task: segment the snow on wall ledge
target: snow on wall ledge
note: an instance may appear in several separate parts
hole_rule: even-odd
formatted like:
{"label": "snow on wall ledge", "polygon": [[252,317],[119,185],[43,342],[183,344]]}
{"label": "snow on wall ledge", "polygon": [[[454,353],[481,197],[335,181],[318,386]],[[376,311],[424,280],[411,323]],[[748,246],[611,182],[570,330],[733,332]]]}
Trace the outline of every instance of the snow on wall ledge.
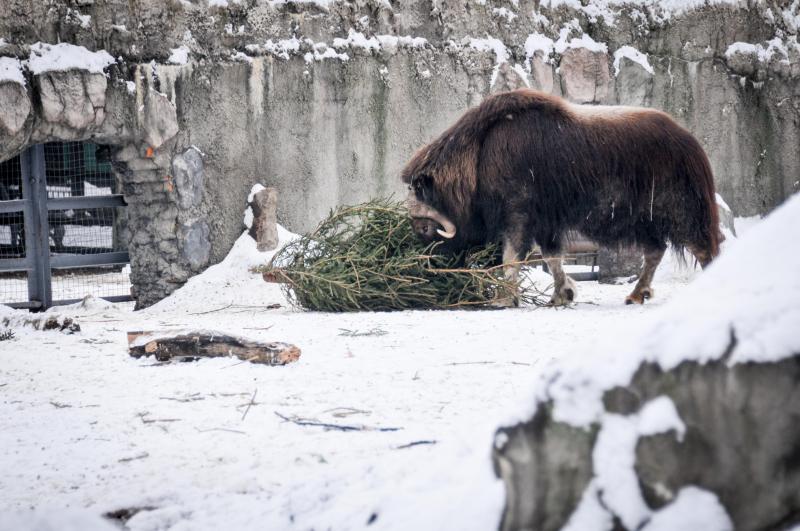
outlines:
{"label": "snow on wall ledge", "polygon": [[[545,520],[544,529],[608,529],[614,517],[627,529],[677,528],[728,529],[768,528],[780,522],[797,523],[800,513],[800,464],[790,458],[800,443],[800,429],[795,420],[800,414],[800,291],[800,250],[783,242],[800,240],[800,194],[794,195],[763,222],[727,249],[684,293],[653,314],[636,330],[610,330],[608,336],[579,346],[572,355],[550,366],[535,383],[534,410],[525,407],[496,436],[494,458],[498,474],[504,479],[508,495],[503,528],[514,529]],[[697,509],[693,526],[683,519],[687,504]],[[560,481],[558,498],[539,492]]]}

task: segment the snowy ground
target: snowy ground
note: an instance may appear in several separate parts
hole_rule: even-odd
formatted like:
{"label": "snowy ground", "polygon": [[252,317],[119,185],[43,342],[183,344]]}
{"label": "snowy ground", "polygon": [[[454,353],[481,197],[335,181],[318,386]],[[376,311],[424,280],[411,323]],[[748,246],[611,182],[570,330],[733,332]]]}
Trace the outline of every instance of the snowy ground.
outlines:
{"label": "snowy ground", "polygon": [[[126,522],[129,529],[361,529],[495,529],[503,502],[502,484],[494,478],[489,457],[493,433],[510,406],[531,398],[530,383],[552,361],[570,352],[592,357],[594,341],[602,334],[631,334],[641,320],[683,290],[692,272],[673,273],[666,263],[655,282],[656,298],[643,306],[625,306],[622,301],[632,286],[579,283],[579,303],[567,309],[521,308],[515,310],[338,314],[307,313],[288,309],[278,288],[247,272],[248,267],[267,259],[243,236],[227,258],[154,307],[142,312],[96,300],[53,312],[77,316],[83,331],[74,335],[16,329],[16,339],[0,343],[0,505],[0,530],[31,526],[31,513],[61,529],[98,529],[105,524],[93,516],[125,508],[145,508]],[[256,339],[294,343],[303,350],[299,362],[285,367],[265,367],[224,359],[169,365],[127,356],[127,330],[215,329]],[[360,427],[364,430],[344,432],[287,423],[276,414]],[[543,288],[550,278],[537,271],[531,277]],[[265,309],[274,302],[285,305],[278,310]],[[0,318],[11,312],[0,305]]]}

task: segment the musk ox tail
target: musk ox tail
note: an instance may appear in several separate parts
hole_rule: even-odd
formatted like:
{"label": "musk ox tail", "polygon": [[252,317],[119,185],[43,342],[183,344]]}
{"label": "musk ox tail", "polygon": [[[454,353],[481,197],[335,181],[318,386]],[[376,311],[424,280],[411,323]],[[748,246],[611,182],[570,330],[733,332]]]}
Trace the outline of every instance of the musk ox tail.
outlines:
{"label": "musk ox tail", "polygon": [[[698,225],[693,232],[695,236],[686,245],[704,267],[719,254],[721,241],[725,241],[719,227],[719,216],[712,170],[707,156],[697,140],[687,132],[685,167],[687,183],[694,193],[698,210],[695,220]],[[678,250],[682,249],[683,245],[673,243]]]}

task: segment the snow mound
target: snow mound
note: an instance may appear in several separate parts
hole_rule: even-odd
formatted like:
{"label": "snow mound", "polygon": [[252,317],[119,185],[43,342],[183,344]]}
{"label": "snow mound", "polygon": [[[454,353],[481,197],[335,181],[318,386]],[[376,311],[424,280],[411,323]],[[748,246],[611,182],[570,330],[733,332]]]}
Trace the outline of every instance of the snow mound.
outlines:
{"label": "snow mound", "polygon": [[20,61],[15,58],[5,57],[0,57],[0,83],[9,81],[17,83],[25,87],[26,83],[23,73]]}
{"label": "snow mound", "polygon": [[537,52],[541,52],[546,62],[554,49],[554,41],[548,37],[539,33],[532,33],[527,38],[524,45],[526,56],[529,59],[533,57]]}
{"label": "snow mound", "polygon": [[620,69],[620,62],[622,58],[626,58],[642,66],[649,74],[654,75],[654,71],[648,60],[647,56],[635,48],[627,45],[621,47],[615,51],[613,64],[615,77],[618,76]]}
{"label": "snow mound", "polygon": [[[785,241],[800,241],[800,194],[795,194],[769,216],[731,244],[682,294],[653,313],[626,337],[615,330],[603,337],[586,341],[572,353],[544,371],[536,386],[536,402],[554,401],[553,415],[556,420],[585,427],[600,420],[603,414],[602,393],[614,387],[626,385],[642,362],[656,362],[666,371],[689,359],[703,363],[718,359],[732,346],[726,363],[774,362],[800,352],[800,304],[800,276],[800,250]],[[513,421],[530,418],[530,404]],[[764,270],[764,264],[769,264],[768,272]]]}
{"label": "snow mound", "polygon": [[87,295],[80,301],[69,305],[57,306],[48,309],[47,313],[61,314],[66,313],[70,314],[109,311],[116,311],[120,310],[120,305],[108,301],[91,295]]}
{"label": "snow mound", "polygon": [[[278,285],[265,282],[260,274],[251,272],[252,268],[266,264],[277,251],[259,252],[255,240],[245,232],[237,239],[229,253],[223,261],[210,267],[200,274],[189,279],[187,283],[168,297],[143,311],[149,313],[177,312],[182,313],[201,313],[230,305],[260,307],[276,303],[283,305],[287,304]],[[278,225],[279,244],[278,249],[297,238],[297,236]]]}
{"label": "snow mound", "polygon": [[654,514],[642,531],[670,531],[682,529],[699,529],[719,531],[733,531],[733,523],[724,508],[715,494],[690,485],[680,490],[673,502]]}
{"label": "snow mound", "polygon": [[182,44],[180,47],[176,48],[170,50],[171,53],[167,61],[171,64],[180,65],[184,65],[188,62],[190,53],[190,49]]}
{"label": "snow mound", "polygon": [[103,73],[104,69],[115,62],[112,56],[104,50],[93,52],[82,46],[78,46],[66,43],[62,43],[54,45],[38,42],[30,46],[30,57],[28,61],[28,67],[33,74],[37,75],[51,71],[66,71],[74,69],[85,70],[91,73]]}
{"label": "snow mound", "polygon": [[7,512],[0,514],[0,529],[4,530],[51,531],[113,531],[117,528],[106,520],[86,509],[65,508],[64,509],[38,509],[29,511]]}

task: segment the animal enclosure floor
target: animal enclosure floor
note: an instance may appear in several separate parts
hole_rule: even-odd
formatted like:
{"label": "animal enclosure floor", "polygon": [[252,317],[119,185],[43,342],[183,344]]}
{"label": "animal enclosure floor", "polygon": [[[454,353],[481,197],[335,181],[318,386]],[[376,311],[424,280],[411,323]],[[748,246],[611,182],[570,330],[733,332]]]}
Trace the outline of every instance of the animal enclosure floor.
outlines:
{"label": "animal enclosure floor", "polygon": [[[531,401],[530,381],[552,360],[564,356],[593,356],[592,341],[601,333],[631,334],[639,321],[686,286],[674,277],[655,282],[656,298],[644,306],[624,306],[623,301],[632,286],[579,282],[579,303],[569,308],[522,308],[513,310],[336,314],[311,313],[288,309],[279,290],[246,271],[251,253],[240,240],[226,261],[198,277],[162,303],[142,312],[96,300],[53,311],[76,317],[83,330],[73,335],[16,328],[16,337],[0,345],[0,513],[15,514],[35,507],[45,519],[83,518],[80,529],[105,528],[91,516],[132,508],[128,529],[363,529],[432,530],[496,528],[503,502],[503,488],[492,472],[490,453],[495,428],[508,417],[509,406]],[[258,340],[290,342],[303,350],[299,362],[283,367],[260,366],[225,358],[158,366],[153,359],[128,357],[126,331],[188,328],[218,330]],[[357,428],[349,431],[292,423],[282,417]],[[275,311],[263,308],[273,302],[285,305]]]}

